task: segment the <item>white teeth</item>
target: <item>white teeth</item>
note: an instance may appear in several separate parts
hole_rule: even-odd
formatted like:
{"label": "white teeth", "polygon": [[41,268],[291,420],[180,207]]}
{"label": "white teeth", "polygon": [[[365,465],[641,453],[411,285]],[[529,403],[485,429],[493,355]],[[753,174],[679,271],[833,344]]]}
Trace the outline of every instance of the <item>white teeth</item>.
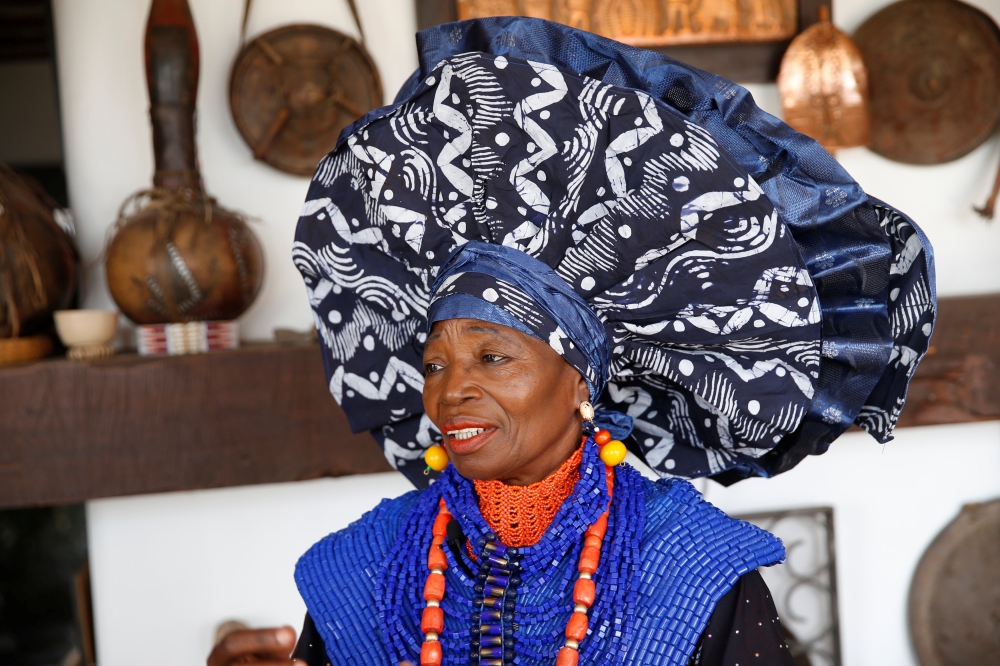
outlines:
{"label": "white teeth", "polygon": [[462,430],[450,431],[447,433],[452,439],[459,440],[464,440],[485,432],[486,428],[467,428]]}

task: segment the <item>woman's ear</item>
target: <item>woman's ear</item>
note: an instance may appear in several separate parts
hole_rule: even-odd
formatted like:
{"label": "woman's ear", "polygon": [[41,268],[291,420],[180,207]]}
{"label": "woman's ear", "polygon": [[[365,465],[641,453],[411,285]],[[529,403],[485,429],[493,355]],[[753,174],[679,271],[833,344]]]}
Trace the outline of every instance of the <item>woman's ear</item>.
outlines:
{"label": "woman's ear", "polygon": [[580,402],[589,401],[590,397],[590,393],[585,379],[581,376],[578,383],[578,395]]}

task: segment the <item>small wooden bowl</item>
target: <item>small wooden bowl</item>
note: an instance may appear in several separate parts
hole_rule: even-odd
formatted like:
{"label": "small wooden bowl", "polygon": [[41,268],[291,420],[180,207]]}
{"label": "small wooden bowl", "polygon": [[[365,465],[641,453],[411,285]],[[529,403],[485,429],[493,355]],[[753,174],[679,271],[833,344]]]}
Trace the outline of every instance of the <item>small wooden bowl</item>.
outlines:
{"label": "small wooden bowl", "polygon": [[54,313],[57,332],[64,345],[69,348],[67,355],[71,360],[83,360],[106,357],[115,354],[111,343],[117,334],[118,322],[118,313],[114,311],[98,310],[62,310]]}

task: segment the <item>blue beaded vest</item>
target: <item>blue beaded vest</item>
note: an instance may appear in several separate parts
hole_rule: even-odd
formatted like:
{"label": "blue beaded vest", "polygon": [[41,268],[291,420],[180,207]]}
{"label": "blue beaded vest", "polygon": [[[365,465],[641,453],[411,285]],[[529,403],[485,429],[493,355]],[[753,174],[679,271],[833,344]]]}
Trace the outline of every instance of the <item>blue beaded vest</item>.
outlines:
{"label": "blue beaded vest", "polygon": [[[744,573],[783,561],[785,549],[776,537],[747,523],[732,519],[705,501],[687,480],[673,479],[651,482],[625,464],[616,468],[615,489],[600,563],[594,578],[598,592],[590,614],[589,634],[580,644],[580,664],[649,664],[682,666],[690,656],[718,601]],[[300,559],[295,572],[296,583],[327,649],[331,664],[381,664],[396,666],[405,659],[418,664],[422,636],[420,628],[423,586],[427,576],[426,558],[441,497],[472,544],[491,531],[479,511],[473,485],[450,468],[430,488],[385,501],[349,527],[318,542]],[[604,469],[592,440],[586,441],[579,481],[538,544],[519,549],[520,581],[514,609],[514,664],[554,664],[573,605],[572,592],[584,532],[600,515],[608,501]],[[458,549],[445,549],[449,564],[444,602],[445,628],[441,635],[445,665],[469,664],[475,579]]]}

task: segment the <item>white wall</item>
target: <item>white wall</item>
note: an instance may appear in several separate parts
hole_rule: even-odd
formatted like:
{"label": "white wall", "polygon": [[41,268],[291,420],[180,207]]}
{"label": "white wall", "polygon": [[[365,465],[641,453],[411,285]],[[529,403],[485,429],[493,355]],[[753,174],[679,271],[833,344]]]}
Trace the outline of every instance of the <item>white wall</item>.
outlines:
{"label": "white wall", "polygon": [[[347,523],[384,496],[394,496],[407,488],[399,476],[382,475],[294,484],[92,501],[88,510],[99,653],[102,666],[202,664],[216,623],[236,616],[257,625],[298,624],[303,610],[290,575],[296,557],[316,538]],[[906,591],[917,560],[935,534],[957,514],[962,503],[1000,497],[1000,422],[903,430],[884,448],[863,434],[845,435],[825,456],[808,459],[791,472],[771,480],[749,480],[728,489],[704,483],[709,498],[731,513],[829,504],[835,508],[842,639],[846,666],[915,666],[905,627]],[[150,182],[152,162],[141,61],[141,34],[148,3],[144,0],[55,0],[69,187],[87,258],[94,260],[121,199]],[[251,338],[267,338],[274,326],[307,326],[310,320],[301,284],[287,258],[296,216],[307,183],[253,162],[230,120],[225,91],[230,61],[237,48],[240,0],[191,0],[202,46],[202,77],[199,104],[201,157],[207,185],[222,202],[261,217],[258,232],[267,249],[269,275],[261,298],[243,322]],[[921,223],[936,247],[941,295],[1000,291],[1000,263],[992,259],[1000,241],[1000,225],[983,222],[970,209],[989,194],[1000,150],[996,137],[960,160],[946,165],[919,167],[891,163],[862,148],[843,151],[837,156],[869,192],[900,207]],[[410,0],[360,0],[371,48],[384,77],[387,100],[415,65],[412,36],[414,21]],[[256,0],[251,33],[292,19],[322,21],[349,31],[348,14],[333,0]],[[835,0],[836,22],[849,33],[888,0]],[[781,115],[775,86],[759,85],[750,88],[763,108]],[[109,303],[103,283],[96,278],[91,284],[88,304]],[[1000,0],[974,0],[975,4],[1000,20]]]}
{"label": "white wall", "polygon": [[236,618],[252,626],[279,626],[290,623],[298,632],[306,610],[292,578],[295,562],[310,545],[329,533],[345,527],[385,497],[395,497],[413,488],[400,474],[392,473],[294,483],[94,501],[86,505],[98,657],[101,666],[191,666],[204,663],[213,643],[215,628],[223,621]]}
{"label": "white wall", "polygon": [[709,481],[704,495],[713,503],[731,514],[791,507],[834,506],[841,641],[845,666],[916,666],[906,622],[906,603],[910,582],[920,556],[939,531],[958,514],[963,504],[1000,498],[1000,422],[901,429],[894,440],[882,447],[864,433],[850,433],[839,439],[825,455],[807,459],[790,472],[771,479],[750,479],[725,489]]}

